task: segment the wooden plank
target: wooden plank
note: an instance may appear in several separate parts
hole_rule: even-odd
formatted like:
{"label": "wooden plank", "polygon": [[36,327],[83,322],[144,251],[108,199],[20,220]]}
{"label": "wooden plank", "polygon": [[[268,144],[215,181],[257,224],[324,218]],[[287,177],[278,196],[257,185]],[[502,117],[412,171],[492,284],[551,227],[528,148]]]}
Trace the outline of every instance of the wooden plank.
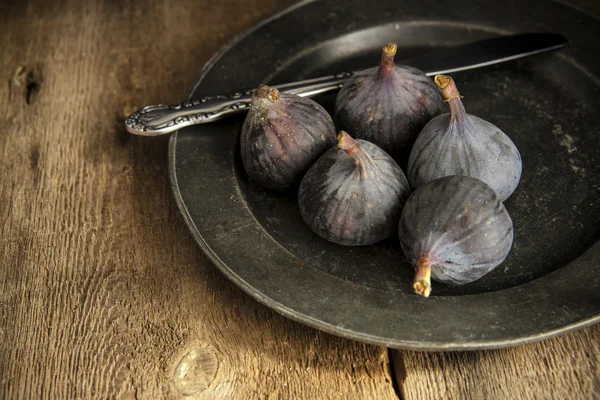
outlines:
{"label": "wooden plank", "polygon": [[600,399],[600,325],[595,325],[548,340],[513,348],[485,351],[435,353],[404,351],[392,351],[395,372],[402,398],[406,400],[417,399],[573,399]]}
{"label": "wooden plank", "polygon": [[224,278],[195,245],[170,194],[167,166],[167,138],[133,138],[123,131],[123,117],[142,104],[179,101],[207,59],[233,36],[265,16],[294,2],[290,0],[238,0],[54,1],[33,0],[0,5],[0,219],[0,393],[2,398],[96,399],[119,398],[291,398],[396,399],[390,379],[386,349],[335,338],[293,322],[256,303]]}

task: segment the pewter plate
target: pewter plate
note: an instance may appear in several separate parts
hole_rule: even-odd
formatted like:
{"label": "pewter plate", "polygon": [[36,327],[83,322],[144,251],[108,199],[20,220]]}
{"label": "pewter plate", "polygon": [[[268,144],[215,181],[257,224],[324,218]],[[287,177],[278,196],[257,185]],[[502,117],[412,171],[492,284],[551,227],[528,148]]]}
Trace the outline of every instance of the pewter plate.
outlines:
{"label": "pewter plate", "polygon": [[[474,349],[506,347],[550,337],[600,320],[600,78],[600,22],[588,13],[564,4],[538,0],[450,2],[445,6],[434,0],[390,0],[374,2],[336,0],[304,2],[264,21],[232,41],[206,65],[191,92],[190,100],[265,83],[277,84],[376,65],[382,45],[392,40],[399,44],[397,62],[424,52],[504,34],[553,31],[566,35],[571,45],[559,52],[454,74],[468,111],[498,125],[514,140],[523,158],[523,177],[517,190],[505,204],[515,224],[514,248],[504,263],[481,280],[455,288],[433,282],[433,293],[427,300],[412,293],[412,268],[405,262],[396,238],[371,246],[351,248],[328,243],[311,232],[300,218],[294,190],[284,194],[265,191],[248,180],[240,163],[238,139],[244,116],[186,128],[172,135],[169,151],[172,187],[179,206],[196,241],[218,267],[231,280],[257,300],[287,317],[339,336],[390,347],[429,350]],[[316,98],[331,111],[335,96]]]}

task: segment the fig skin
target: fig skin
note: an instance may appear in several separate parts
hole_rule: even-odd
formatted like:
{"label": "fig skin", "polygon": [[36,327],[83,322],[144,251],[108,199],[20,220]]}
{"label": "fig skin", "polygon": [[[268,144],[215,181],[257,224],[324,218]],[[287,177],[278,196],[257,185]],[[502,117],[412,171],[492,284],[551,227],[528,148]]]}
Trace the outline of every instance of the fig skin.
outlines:
{"label": "fig skin", "polygon": [[250,109],[243,124],[240,142],[242,162],[249,177],[264,188],[275,190],[287,190],[300,182],[304,174],[321,155],[336,142],[336,132],[332,119],[324,108],[312,100],[295,95],[280,93],[276,89],[262,84],[253,94]]}
{"label": "fig skin", "polygon": [[396,233],[401,210],[410,193],[408,182],[401,169],[395,161],[378,146],[363,140],[355,140],[342,130],[338,136],[338,144],[330,149],[311,167],[302,180],[299,190],[299,206],[301,215],[309,227],[319,236],[334,243],[350,246],[369,245],[392,236]]}
{"label": "fig skin", "polygon": [[379,146],[401,164],[406,164],[412,146],[422,128],[434,117],[444,112],[443,102],[438,90],[430,78],[416,68],[393,64],[397,48],[395,43],[384,46],[380,66],[360,71],[347,81],[337,96],[335,106],[335,119],[339,129],[345,130],[356,138],[369,141]]}
{"label": "fig skin", "polygon": [[491,186],[503,201],[511,195],[519,184],[522,170],[522,161],[519,151],[510,138],[494,125],[480,118],[466,113],[454,81],[449,76],[437,75],[435,80],[445,100],[450,105],[450,112],[434,118],[425,126],[415,142],[409,159],[407,174],[411,187],[415,189],[426,183],[444,176],[455,175],[468,175],[479,179]]}
{"label": "fig skin", "polygon": [[475,178],[457,175],[440,178],[424,185],[412,193],[404,206],[398,228],[401,247],[408,261],[416,270],[413,286],[416,293],[428,297],[431,291],[430,279],[450,285],[461,285],[477,280],[502,263],[510,251],[513,240],[513,225],[510,217],[499,197],[491,187]]}

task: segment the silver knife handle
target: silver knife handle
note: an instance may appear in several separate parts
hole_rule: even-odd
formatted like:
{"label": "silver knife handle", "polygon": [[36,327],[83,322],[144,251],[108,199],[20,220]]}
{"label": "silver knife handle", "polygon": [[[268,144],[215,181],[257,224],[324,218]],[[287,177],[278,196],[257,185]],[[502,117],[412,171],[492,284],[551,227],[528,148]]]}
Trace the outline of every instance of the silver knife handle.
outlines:
{"label": "silver knife handle", "polygon": [[[130,115],[125,121],[127,131],[133,134],[147,136],[157,136],[172,132],[187,126],[214,121],[222,118],[230,114],[237,113],[248,109],[254,89],[232,94],[207,97],[197,100],[171,105],[162,104],[146,106]],[[273,86],[282,92],[307,97],[322,93],[333,91],[341,88],[343,84],[354,73],[342,73],[330,76]]]}

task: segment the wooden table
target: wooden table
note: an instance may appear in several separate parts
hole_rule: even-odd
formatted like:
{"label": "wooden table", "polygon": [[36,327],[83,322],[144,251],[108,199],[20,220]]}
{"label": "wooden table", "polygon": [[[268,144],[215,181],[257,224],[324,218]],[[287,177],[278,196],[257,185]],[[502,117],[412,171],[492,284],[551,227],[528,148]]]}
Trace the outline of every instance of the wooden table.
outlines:
{"label": "wooden table", "polygon": [[284,399],[540,399],[588,399],[600,396],[600,326],[593,326],[540,343],[497,351],[440,353],[396,351],[337,338],[286,319],[254,301],[222,276],[193,242],[170,192],[167,169],[167,138],[135,138],[124,131],[123,118],[143,104],[181,100],[203,63],[233,36],[264,17],[294,2],[290,0],[182,0],[122,1],[32,0],[0,5],[0,103],[0,389],[3,398],[125,399],[129,398]]}

